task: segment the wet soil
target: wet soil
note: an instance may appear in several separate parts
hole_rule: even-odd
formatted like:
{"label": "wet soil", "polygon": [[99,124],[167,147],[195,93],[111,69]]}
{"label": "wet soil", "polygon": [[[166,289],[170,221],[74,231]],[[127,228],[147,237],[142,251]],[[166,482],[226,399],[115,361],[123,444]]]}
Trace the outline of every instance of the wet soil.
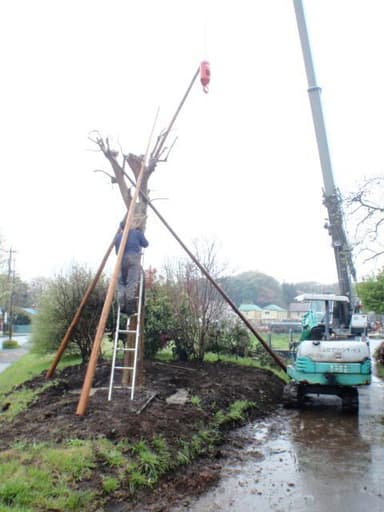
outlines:
{"label": "wet soil", "polygon": [[[5,449],[17,441],[63,443],[71,439],[87,439],[106,438],[115,442],[128,439],[131,444],[141,440],[151,441],[155,436],[162,435],[171,450],[177,452],[179,439],[189,439],[205,425],[209,424],[218,410],[226,411],[230,404],[238,400],[250,400],[257,405],[248,412],[248,420],[265,417],[274,412],[281,400],[283,384],[272,372],[225,363],[207,363],[193,362],[172,364],[148,361],[144,362],[143,385],[137,388],[133,402],[126,390],[114,389],[112,399],[108,401],[108,388],[110,373],[110,363],[101,360],[98,364],[86,414],[82,416],[75,415],[86,368],[70,367],[57,374],[53,385],[41,393],[35,401],[9,424],[2,425],[1,431],[0,448]],[[220,445],[214,452],[190,465],[163,477],[156,487],[141,492],[134,502],[128,491],[120,490],[111,500],[104,510],[116,511],[165,511],[188,495],[195,496],[207,490],[220,477]],[[102,468],[98,468],[91,480],[86,482],[87,488],[100,488]],[[44,374],[25,383],[24,387],[37,388],[46,383]],[[190,401],[192,397],[199,397],[199,406]],[[239,424],[231,424],[225,429],[236,428]],[[0,405],[10,407],[12,403]]]}

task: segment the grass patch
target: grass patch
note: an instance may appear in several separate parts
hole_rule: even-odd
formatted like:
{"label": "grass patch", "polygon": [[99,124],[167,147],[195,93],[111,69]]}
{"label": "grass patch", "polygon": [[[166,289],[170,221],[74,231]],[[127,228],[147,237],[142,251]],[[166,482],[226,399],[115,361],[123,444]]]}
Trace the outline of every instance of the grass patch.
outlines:
{"label": "grass patch", "polygon": [[244,413],[249,409],[255,406],[256,404],[252,402],[244,400],[239,400],[230,405],[230,406],[226,414],[221,410],[216,413],[215,418],[217,425],[222,426],[228,423],[232,423],[233,422],[237,423],[244,422],[246,418]]}
{"label": "grass patch", "polygon": [[249,357],[243,358],[238,357],[234,356],[224,356],[220,355],[220,359],[217,354],[211,353],[206,353],[204,359],[205,361],[210,362],[216,362],[220,360],[220,362],[226,362],[236,364],[242,366],[252,367],[270,371],[285,382],[289,380],[286,374],[283,370],[268,366],[263,364],[259,361]]}
{"label": "grass patch", "polygon": [[87,510],[94,497],[94,493],[90,491],[83,491],[76,489],[73,483],[79,476],[79,459],[81,458],[82,472],[92,463],[92,458],[87,459],[89,455],[74,453],[73,449],[58,449],[48,448],[43,445],[39,444],[34,446],[15,448],[0,453],[0,510],[21,510],[25,511],[34,510],[64,510],[68,511],[77,510]]}
{"label": "grass patch", "polygon": [[[0,424],[13,419],[18,414],[30,405],[39,394],[49,387],[56,384],[54,380],[47,381],[38,388],[30,389],[22,387],[18,389],[12,389],[20,385],[47,370],[51,365],[54,355],[51,354],[43,356],[32,353],[28,353],[19,359],[18,361],[7,368],[0,374],[0,405],[7,406],[6,410],[0,415]],[[81,359],[72,357],[70,358],[63,358],[58,367],[60,369],[66,366],[78,364]]]}
{"label": "grass patch", "polygon": [[378,377],[384,379],[384,365],[382,365],[378,363],[376,363],[376,373]]}
{"label": "grass patch", "polygon": [[[225,362],[235,364],[242,366],[252,367],[270,371],[278,377],[285,382],[289,381],[287,374],[282,369],[264,364],[256,359],[249,357],[243,357],[227,355],[218,354],[211,352],[207,352],[204,356],[204,361],[212,363],[219,362]],[[173,361],[172,352],[170,349],[167,348],[160,351],[156,355],[156,360],[163,362],[171,363]]]}
{"label": "grass patch", "polygon": [[[28,380],[39,375],[44,371],[48,370],[54,358],[55,354],[42,355],[34,353],[28,353],[20,358],[17,362],[6,368],[0,375],[0,394],[5,393],[15,386],[19,385]],[[78,357],[63,358],[63,357],[58,366],[58,370],[71,365],[79,364],[82,360]]]}
{"label": "grass patch", "polygon": [[171,349],[166,347],[167,348],[162,349],[156,353],[156,360],[160,361],[161,362],[169,362],[173,361],[173,354]]}
{"label": "grass patch", "polygon": [[[236,401],[225,411],[219,412],[209,425],[202,426],[198,432],[193,431],[187,439],[179,439],[177,451],[172,451],[161,436],[156,437],[150,441],[141,441],[133,445],[126,439],[116,444],[105,438],[93,440],[71,439],[64,445],[38,444],[21,441],[0,454],[0,512],[8,510],[23,512],[58,510],[68,511],[77,510],[97,511],[103,509],[103,504],[112,498],[115,492],[117,499],[124,488],[134,494],[141,486],[150,487],[156,484],[161,476],[183,464],[187,464],[203,454],[212,453],[222,438],[221,427],[230,422],[244,422],[245,412],[255,404],[247,401]],[[48,369],[52,362],[54,355],[41,356],[30,352],[0,375],[0,400],[15,387]],[[56,384],[54,380],[45,382],[39,387],[32,390],[21,387],[7,396],[6,400],[11,402],[11,407],[0,416],[3,420],[12,417],[29,405],[45,387]],[[263,368],[254,359],[220,358],[225,361]],[[63,358],[58,368],[81,362],[79,358]],[[191,401],[197,407],[201,407],[201,399],[195,395]],[[217,360],[217,356],[207,354],[206,360]],[[165,360],[171,360],[171,354],[167,354]],[[91,485],[95,486],[89,491]]]}
{"label": "grass patch", "polygon": [[[289,334],[283,333],[272,333],[271,336],[271,348],[277,350],[289,350],[290,338]],[[298,333],[295,338],[298,339]]]}
{"label": "grass patch", "polygon": [[28,405],[32,403],[34,399],[39,393],[43,391],[44,387],[40,390],[22,389],[9,394],[6,398],[4,406],[8,406],[8,408],[1,414],[0,419],[0,425],[5,422],[12,420],[15,416],[28,407]]}
{"label": "grass patch", "polygon": [[120,487],[120,483],[118,479],[111,477],[102,477],[102,483],[103,491],[107,494],[109,494],[115,491]]}
{"label": "grass patch", "polygon": [[86,442],[82,446],[48,447],[41,451],[40,457],[43,464],[51,469],[56,474],[61,474],[61,481],[72,482],[78,482],[90,477],[91,471],[95,466],[95,455],[91,442]]}
{"label": "grass patch", "polygon": [[201,398],[195,395],[193,396],[192,396],[190,400],[192,405],[197,406],[195,407],[201,408],[201,402],[202,404]]}
{"label": "grass patch", "polygon": [[106,439],[101,439],[95,444],[95,448],[97,455],[98,460],[102,462],[106,466],[113,468],[118,468],[123,467],[126,463],[126,458],[122,452],[123,446],[115,445],[110,441]]}

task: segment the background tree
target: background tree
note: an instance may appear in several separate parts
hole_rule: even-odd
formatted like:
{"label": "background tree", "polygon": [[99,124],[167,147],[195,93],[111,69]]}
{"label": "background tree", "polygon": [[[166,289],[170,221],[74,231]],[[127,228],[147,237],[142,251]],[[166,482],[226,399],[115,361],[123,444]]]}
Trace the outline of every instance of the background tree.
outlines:
{"label": "background tree", "polygon": [[296,296],[299,295],[298,289],[296,285],[292,283],[282,283],[281,287],[284,306],[288,307],[289,304],[293,302]]}
{"label": "background tree", "polygon": [[[32,338],[32,345],[35,352],[43,353],[55,351],[58,347],[93,277],[92,272],[86,268],[75,264],[66,276],[61,274],[50,280],[48,285],[38,305],[38,313],[33,321]],[[107,289],[107,280],[102,276],[86,305],[80,319],[73,332],[67,351],[69,353],[80,353],[83,363],[89,359],[99,319],[104,302]],[[112,314],[109,320],[112,321]]]}
{"label": "background tree", "polygon": [[283,298],[281,286],[276,279],[260,272],[250,271],[233,276],[226,277],[221,280],[222,286],[231,298],[238,306],[243,303],[251,303],[256,304],[261,307],[274,303],[278,305],[283,305]]}
{"label": "background tree", "polygon": [[13,298],[15,306],[20,307],[31,307],[30,294],[30,289],[29,284],[25,281],[21,280],[16,274],[13,279]]}
{"label": "background tree", "polygon": [[338,283],[325,284],[312,281],[306,282],[299,282],[294,284],[294,288],[295,287],[299,294],[302,293],[338,293]]}
{"label": "background tree", "polygon": [[40,301],[42,296],[48,288],[50,280],[45,277],[38,277],[31,280],[28,284],[28,307],[36,308]]}
{"label": "background tree", "polygon": [[351,241],[359,254],[363,257],[363,261],[367,261],[377,259],[383,259],[384,253],[384,175],[367,179],[360,185],[358,190],[349,194],[344,200],[350,228]]}
{"label": "background tree", "polygon": [[[174,322],[172,336],[175,346],[175,356],[179,359],[195,358],[199,360],[203,359],[208,342],[210,330],[223,316],[225,309],[225,302],[208,280],[202,276],[196,265],[188,260],[181,260],[174,265],[167,265],[166,270],[166,280],[165,284],[172,307]],[[217,259],[215,242],[202,241],[195,244],[195,256],[207,270],[213,278],[217,280],[222,270],[219,266]]]}
{"label": "background tree", "polygon": [[361,282],[357,284],[357,293],[359,297],[362,301],[365,311],[372,311],[378,314],[384,314],[384,269],[375,277],[368,278]]}
{"label": "background tree", "polygon": [[251,340],[247,328],[243,325],[241,321],[233,317],[221,319],[209,332],[209,341],[206,349],[211,352],[216,353],[219,360],[221,354],[228,354],[243,357],[247,356],[251,347]]}

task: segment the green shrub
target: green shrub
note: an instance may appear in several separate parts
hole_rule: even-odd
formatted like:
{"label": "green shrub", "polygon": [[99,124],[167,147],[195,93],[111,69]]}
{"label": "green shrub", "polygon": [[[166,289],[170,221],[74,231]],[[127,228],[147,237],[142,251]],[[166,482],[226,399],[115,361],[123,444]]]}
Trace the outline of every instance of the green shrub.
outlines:
{"label": "green shrub", "polygon": [[173,330],[173,317],[170,302],[165,289],[155,282],[150,289],[146,293],[146,299],[144,327],[144,357],[152,360],[160,348],[163,348],[171,336],[170,334]]}
{"label": "green shrub", "polygon": [[223,321],[213,326],[212,326],[209,332],[209,341],[206,350],[215,353],[219,356],[223,354],[233,355],[239,357],[246,357],[251,347],[251,341],[247,329],[242,326],[239,322],[233,322]]}
{"label": "green shrub", "polygon": [[[70,324],[93,278],[93,272],[75,264],[67,275],[59,275],[50,280],[46,290],[43,294],[38,309],[38,314],[33,318],[32,340],[33,350],[39,353],[56,351]],[[93,342],[103,306],[107,289],[107,283],[105,278],[101,277],[89,298],[82,312],[79,320],[72,333],[70,343],[67,348],[67,355],[73,353],[81,355],[83,362],[88,361],[92,348]],[[113,321],[111,315],[109,321]]]}
{"label": "green shrub", "polygon": [[102,485],[104,492],[108,494],[118,489],[120,485],[119,481],[115,478],[111,477],[103,477],[102,480]]}
{"label": "green shrub", "polygon": [[380,344],[375,351],[374,356],[374,357],[378,364],[383,365],[384,365],[384,342]]}
{"label": "green shrub", "polygon": [[18,348],[20,347],[19,343],[15,340],[11,339],[12,340],[7,340],[3,341],[3,345],[2,343],[3,349],[11,349]]}

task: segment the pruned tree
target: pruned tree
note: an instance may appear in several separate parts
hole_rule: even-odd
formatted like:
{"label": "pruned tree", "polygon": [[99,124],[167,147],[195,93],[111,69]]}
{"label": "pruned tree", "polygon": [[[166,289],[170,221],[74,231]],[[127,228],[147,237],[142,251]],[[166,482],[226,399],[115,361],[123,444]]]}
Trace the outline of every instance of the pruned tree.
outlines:
{"label": "pruned tree", "polygon": [[360,186],[358,190],[348,195],[345,199],[345,205],[350,227],[350,235],[354,246],[356,250],[362,257],[364,262],[372,260],[381,260],[384,254],[384,176],[379,176],[366,179]]}
{"label": "pruned tree", "polygon": [[[104,138],[97,132],[93,132],[92,136],[89,137],[91,141],[95,143],[108,161],[113,172],[113,176],[104,170],[96,170],[96,172],[102,172],[108,176],[113,184],[117,184],[119,188],[121,195],[127,210],[130,208],[132,197],[131,188],[127,182],[128,173],[131,171],[134,184],[137,181],[143,161],[144,155],[138,156],[132,153],[125,154],[122,149],[111,148],[110,142],[108,138]],[[148,181],[156,166],[157,160],[153,157],[156,155],[151,155],[149,163],[144,170],[144,175],[141,184],[141,190],[146,196],[148,193]],[[145,231],[147,204],[140,194],[135,207],[135,216],[141,218],[141,228]]]}
{"label": "pruned tree", "polygon": [[[223,315],[224,301],[222,297],[212,285],[201,273],[194,263],[187,260],[181,260],[175,264],[166,266],[166,284],[174,315],[174,331],[171,336],[175,344],[176,358],[183,359],[195,358],[199,360],[203,359],[209,339],[210,330]],[[194,244],[196,257],[214,279],[217,279],[223,270],[218,262],[215,242],[202,241]]]}

